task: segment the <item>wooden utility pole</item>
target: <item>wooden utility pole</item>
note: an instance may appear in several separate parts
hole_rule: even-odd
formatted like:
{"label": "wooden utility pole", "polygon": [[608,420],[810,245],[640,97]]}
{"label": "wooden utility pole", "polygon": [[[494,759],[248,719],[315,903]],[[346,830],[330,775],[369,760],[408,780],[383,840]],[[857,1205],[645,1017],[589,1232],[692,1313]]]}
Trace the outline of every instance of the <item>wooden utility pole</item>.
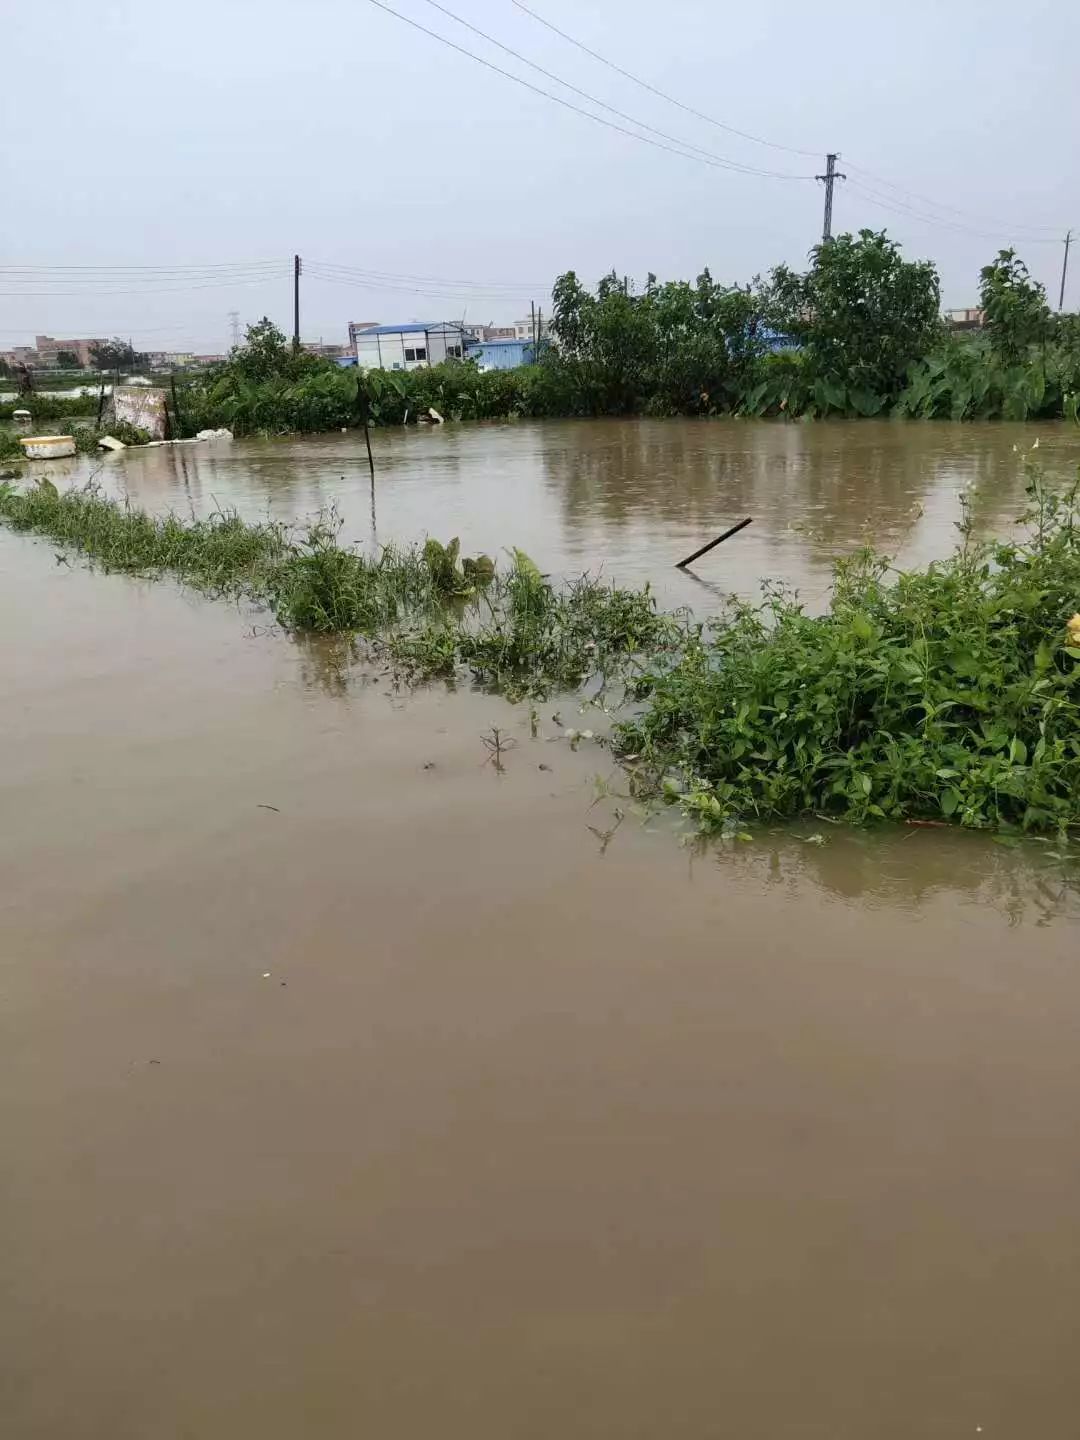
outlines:
{"label": "wooden utility pole", "polygon": [[1071,240],[1071,228],[1066,234],[1064,242],[1064,253],[1059,296],[1059,300],[1058,311],[1062,311],[1064,304],[1067,270]]}
{"label": "wooden utility pole", "polygon": [[834,182],[838,179],[843,180],[848,177],[836,170],[837,153],[831,152],[826,155],[826,174],[814,177],[819,181],[825,182],[825,199],[822,243],[827,243],[832,237],[832,225]]}
{"label": "wooden utility pole", "polygon": [[294,257],[294,315],[293,348],[298,352],[300,348],[300,278],[302,271],[301,258],[297,253]]}

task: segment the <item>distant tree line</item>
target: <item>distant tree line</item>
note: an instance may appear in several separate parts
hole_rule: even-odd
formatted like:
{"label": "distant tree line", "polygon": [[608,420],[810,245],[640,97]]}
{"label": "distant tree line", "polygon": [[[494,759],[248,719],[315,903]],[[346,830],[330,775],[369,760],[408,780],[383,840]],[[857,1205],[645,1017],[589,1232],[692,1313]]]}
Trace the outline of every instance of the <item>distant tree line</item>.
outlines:
{"label": "distant tree line", "polygon": [[[742,286],[717,283],[707,268],[692,282],[647,280],[639,291],[612,272],[590,290],[569,270],[554,283],[551,328],[554,341],[533,365],[485,374],[467,360],[406,372],[344,370],[319,357],[296,351],[268,318],[251,327],[225,363],[191,384],[183,409],[191,425],[228,425],[238,433],[313,431],[357,424],[366,410],[375,424],[415,420],[433,406],[448,418],[473,419],[507,416],[720,415],[809,417],[893,415],[950,419],[1076,417],[1080,400],[1080,316],[1051,314],[1044,291],[1013,250],[1002,250],[980,273],[980,304],[986,317],[982,332],[951,335],[940,317],[940,280],[932,262],[906,259],[885,232],[862,231],[837,237],[812,249],[805,272],[782,265]],[[121,341],[100,348],[111,369]],[[121,365],[134,363],[132,350],[125,345]]]}

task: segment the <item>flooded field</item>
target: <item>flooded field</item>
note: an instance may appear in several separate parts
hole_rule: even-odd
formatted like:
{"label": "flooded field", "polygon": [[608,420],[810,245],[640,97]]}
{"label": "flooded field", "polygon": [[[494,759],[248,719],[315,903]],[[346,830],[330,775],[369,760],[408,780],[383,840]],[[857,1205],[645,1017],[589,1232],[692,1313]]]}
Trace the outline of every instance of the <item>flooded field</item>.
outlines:
{"label": "flooded field", "polygon": [[[682,844],[673,818],[638,814],[602,744],[568,745],[564,725],[605,727],[568,698],[529,710],[467,689],[403,692],[337,642],[298,641],[269,628],[264,614],[58,562],[53,545],[0,531],[0,588],[6,609],[0,762],[0,1223],[0,1424],[18,1440],[269,1440],[347,1436],[804,1440],[1073,1434],[1080,1401],[1072,1354],[1080,1322],[1080,1165],[1075,1142],[1080,1073],[1080,890],[1052,850],[921,828],[866,834],[813,823],[734,846]],[[869,538],[913,561],[950,549],[960,487],[973,484],[979,523],[1004,529],[1022,496],[1012,447],[1038,440],[1050,475],[1080,462],[1078,431],[1052,427],[613,422],[459,428],[377,435],[376,538],[460,535],[466,550],[521,544],[550,572],[603,571],[700,608],[773,574],[823,599],[830,557]],[[363,444],[351,436],[179,447],[110,457],[101,478],[145,506],[299,516],[336,500],[349,537],[372,538]],[[755,524],[685,578],[670,562],[747,513]],[[480,738],[495,724],[514,739],[497,773]]]}
{"label": "flooded field", "polygon": [[[731,421],[610,421],[500,423],[374,431],[372,437],[377,475],[375,533],[377,540],[460,536],[464,554],[518,545],[534,555],[545,570],[564,575],[603,571],[625,584],[653,583],[666,604],[710,605],[719,591],[755,592],[762,577],[782,578],[819,603],[827,593],[833,558],[870,540],[905,563],[920,563],[953,548],[960,490],[972,490],[977,523],[988,532],[1007,530],[1024,499],[1017,452],[1037,442],[1048,475],[1074,475],[1080,462],[1080,429],[1061,423],[956,425],[861,421],[807,424]],[[345,520],[344,538],[368,542],[372,535],[369,474],[362,436],[354,432],[317,437],[204,443],[140,451],[52,467],[55,474],[83,480],[93,474],[147,508],[203,513],[216,505],[237,507],[247,517],[303,518],[334,502]],[[672,571],[676,561],[748,514],[755,524],[697,566],[697,579]]]}

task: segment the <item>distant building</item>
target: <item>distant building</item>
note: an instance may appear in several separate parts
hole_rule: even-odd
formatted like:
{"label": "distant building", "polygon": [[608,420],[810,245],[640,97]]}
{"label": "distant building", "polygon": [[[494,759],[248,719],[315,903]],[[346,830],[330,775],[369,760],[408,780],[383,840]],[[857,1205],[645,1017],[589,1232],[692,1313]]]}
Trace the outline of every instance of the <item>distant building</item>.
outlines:
{"label": "distant building", "polygon": [[0,358],[11,367],[18,367],[22,366],[35,367],[41,363],[38,351],[33,347],[17,346],[10,350],[0,352]]}
{"label": "distant building", "polygon": [[358,365],[363,369],[412,370],[439,363],[447,359],[463,359],[468,341],[463,326],[453,322],[409,322],[411,323],[368,326],[355,332],[354,339]]}
{"label": "distant building", "polygon": [[152,369],[183,369],[195,365],[198,359],[194,354],[187,352],[149,352],[146,356],[146,361]]}
{"label": "distant building", "polygon": [[356,338],[359,333],[363,331],[375,328],[379,322],[375,321],[367,321],[363,322],[349,322],[348,329],[350,351],[354,356],[356,353]]}
{"label": "distant building", "polygon": [[531,340],[534,336],[534,330],[538,329],[538,338],[542,339],[547,337],[548,331],[548,321],[542,317],[542,313],[538,313],[535,323],[531,316],[513,323],[512,330],[513,338],[521,340]]}
{"label": "distant building", "polygon": [[57,365],[59,352],[68,352],[74,354],[82,368],[87,368],[93,365],[92,349],[107,342],[99,337],[95,338],[60,339],[45,335],[37,335],[36,340],[36,347],[39,358],[37,363],[50,367]]}
{"label": "distant building", "polygon": [[967,309],[954,309],[946,311],[944,316],[946,324],[953,330],[970,330],[981,329],[985,322],[985,313],[982,309],[974,308]]}
{"label": "distant building", "polygon": [[328,359],[336,360],[347,354],[351,353],[349,347],[341,344],[325,344],[321,342],[302,342],[301,348],[304,352]]}
{"label": "distant building", "polygon": [[469,345],[467,351],[467,358],[476,362],[481,371],[506,370],[533,363],[535,356],[535,348],[530,339],[498,339],[482,340]]}
{"label": "distant building", "polygon": [[[512,340],[532,341],[534,337],[534,320],[530,318],[505,325],[485,324],[476,323],[463,326],[467,338],[472,342],[479,343],[485,341]],[[548,322],[538,316],[539,338],[543,339],[548,337]]]}

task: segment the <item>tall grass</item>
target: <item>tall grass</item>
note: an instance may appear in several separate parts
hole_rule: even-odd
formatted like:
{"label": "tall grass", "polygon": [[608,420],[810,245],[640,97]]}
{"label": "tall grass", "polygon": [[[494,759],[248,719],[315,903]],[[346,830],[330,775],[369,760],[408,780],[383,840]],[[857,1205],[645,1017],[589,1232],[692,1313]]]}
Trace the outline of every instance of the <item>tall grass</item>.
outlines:
{"label": "tall grass", "polygon": [[289,547],[285,528],[273,522],[250,525],[231,512],[218,512],[207,518],[184,521],[173,515],[159,518],[103,495],[93,486],[59,492],[49,480],[19,491],[10,483],[0,484],[0,515],[13,529],[41,534],[80,551],[107,571],[154,576],[170,574],[193,586],[214,593],[261,590],[268,569],[280,562]]}

